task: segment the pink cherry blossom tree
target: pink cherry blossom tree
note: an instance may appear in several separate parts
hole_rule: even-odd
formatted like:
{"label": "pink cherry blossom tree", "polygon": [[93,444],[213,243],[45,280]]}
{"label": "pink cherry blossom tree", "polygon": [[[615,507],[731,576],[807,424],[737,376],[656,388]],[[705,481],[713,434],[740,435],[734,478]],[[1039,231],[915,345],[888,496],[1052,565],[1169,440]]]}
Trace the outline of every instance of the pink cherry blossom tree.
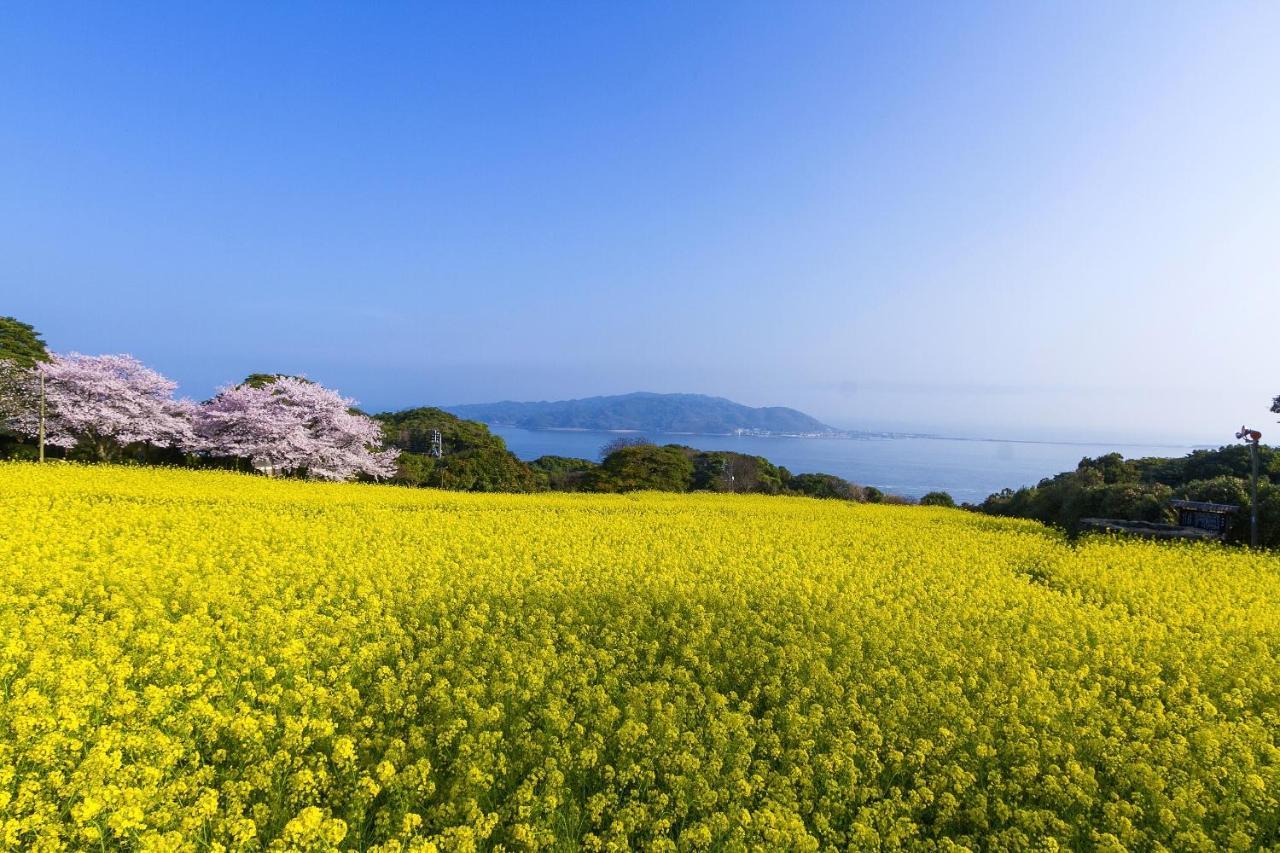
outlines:
{"label": "pink cherry blossom tree", "polygon": [[34,366],[26,366],[7,359],[0,359],[0,424],[16,432],[23,431],[18,428],[38,410],[39,388],[39,377]]}
{"label": "pink cherry blossom tree", "polygon": [[381,450],[382,434],[380,425],[371,418],[350,410],[355,402],[306,379],[285,376],[255,385],[250,383],[222,388],[215,397],[198,408],[194,428],[204,450],[214,455],[249,459],[256,468],[271,473],[301,473],[316,478],[343,480],[363,475],[381,479],[395,474],[397,450]]}
{"label": "pink cherry blossom tree", "polygon": [[[74,353],[53,356],[51,361],[35,365],[27,385],[44,378],[46,401],[45,433],[47,443],[67,448],[82,444],[102,461],[116,457],[124,446],[141,443],[188,450],[196,447],[192,426],[193,402],[172,397],[177,384],[127,354],[92,356]],[[36,437],[40,426],[39,412],[30,405],[10,414],[7,425],[16,432]]]}

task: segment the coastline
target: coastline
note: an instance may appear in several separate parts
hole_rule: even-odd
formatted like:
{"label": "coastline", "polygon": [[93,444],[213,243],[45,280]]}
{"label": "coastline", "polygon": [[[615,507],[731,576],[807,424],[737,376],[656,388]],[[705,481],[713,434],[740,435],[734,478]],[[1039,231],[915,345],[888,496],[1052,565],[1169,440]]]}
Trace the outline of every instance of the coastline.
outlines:
{"label": "coastline", "polygon": [[1094,447],[1107,446],[1121,448],[1213,449],[1218,445],[1173,442],[1169,441],[1150,442],[1067,439],[1036,439],[949,435],[932,433],[862,431],[854,430],[817,433],[791,433],[746,429],[729,432],[669,431],[641,428],[549,427],[529,427],[518,423],[481,421],[485,426],[549,433],[604,433],[624,435],[674,436],[720,438],[769,438],[865,441],[888,440],[916,440],[981,442],[1013,444]]}

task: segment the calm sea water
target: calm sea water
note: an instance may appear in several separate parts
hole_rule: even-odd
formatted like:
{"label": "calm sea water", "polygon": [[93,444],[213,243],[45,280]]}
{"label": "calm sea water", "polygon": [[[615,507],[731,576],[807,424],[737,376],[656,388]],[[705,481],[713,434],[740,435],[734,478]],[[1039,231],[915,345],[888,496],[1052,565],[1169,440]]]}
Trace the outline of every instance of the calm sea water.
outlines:
{"label": "calm sea water", "polygon": [[[1062,443],[936,438],[889,438],[821,439],[715,436],[649,435],[656,443],[678,443],[706,450],[728,450],[761,456],[796,473],[825,472],[903,496],[917,497],[934,490],[948,491],[957,501],[977,502],[1002,489],[1034,484],[1043,478],[1075,467],[1081,458],[1117,451],[1128,457],[1152,456],[1175,457],[1191,452],[1191,446]],[[586,431],[542,431],[499,426],[491,428],[519,458],[529,460],[547,454],[598,459],[600,448],[617,437],[617,433]]]}

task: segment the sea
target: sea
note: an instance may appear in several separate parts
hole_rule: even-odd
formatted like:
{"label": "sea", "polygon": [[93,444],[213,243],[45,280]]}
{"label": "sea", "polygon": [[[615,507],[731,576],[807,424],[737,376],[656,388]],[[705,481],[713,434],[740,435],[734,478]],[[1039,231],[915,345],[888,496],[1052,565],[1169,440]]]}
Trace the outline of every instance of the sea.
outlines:
{"label": "sea", "polygon": [[[977,503],[1001,489],[1032,485],[1057,473],[1074,469],[1081,459],[1119,451],[1127,458],[1149,456],[1180,457],[1196,449],[1189,445],[1104,444],[910,436],[869,435],[850,438],[822,438],[648,434],[654,443],[678,443],[705,450],[725,450],[764,457],[796,473],[824,472],[837,475],[859,484],[874,486],[888,493],[917,498],[931,491],[946,491],[958,502]],[[549,454],[598,460],[601,448],[624,433],[582,430],[531,430],[508,426],[490,426],[492,432],[502,437],[511,451],[525,461]]]}

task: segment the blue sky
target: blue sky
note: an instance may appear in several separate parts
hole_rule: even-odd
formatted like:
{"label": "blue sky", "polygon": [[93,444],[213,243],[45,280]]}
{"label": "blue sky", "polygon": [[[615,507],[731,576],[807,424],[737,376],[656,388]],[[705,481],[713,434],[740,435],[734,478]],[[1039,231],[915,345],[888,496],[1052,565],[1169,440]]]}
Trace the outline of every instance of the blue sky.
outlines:
{"label": "blue sky", "polygon": [[1270,423],[1265,405],[1280,389],[1280,4],[987,4],[50,4],[6,9],[0,53],[0,311],[35,323],[56,350],[135,353],[197,398],[252,371],[300,372],[343,390],[371,409],[503,399],[552,399],[635,390],[706,392],[754,404],[795,405],[838,425],[1016,436],[1226,440],[1242,420]]}

